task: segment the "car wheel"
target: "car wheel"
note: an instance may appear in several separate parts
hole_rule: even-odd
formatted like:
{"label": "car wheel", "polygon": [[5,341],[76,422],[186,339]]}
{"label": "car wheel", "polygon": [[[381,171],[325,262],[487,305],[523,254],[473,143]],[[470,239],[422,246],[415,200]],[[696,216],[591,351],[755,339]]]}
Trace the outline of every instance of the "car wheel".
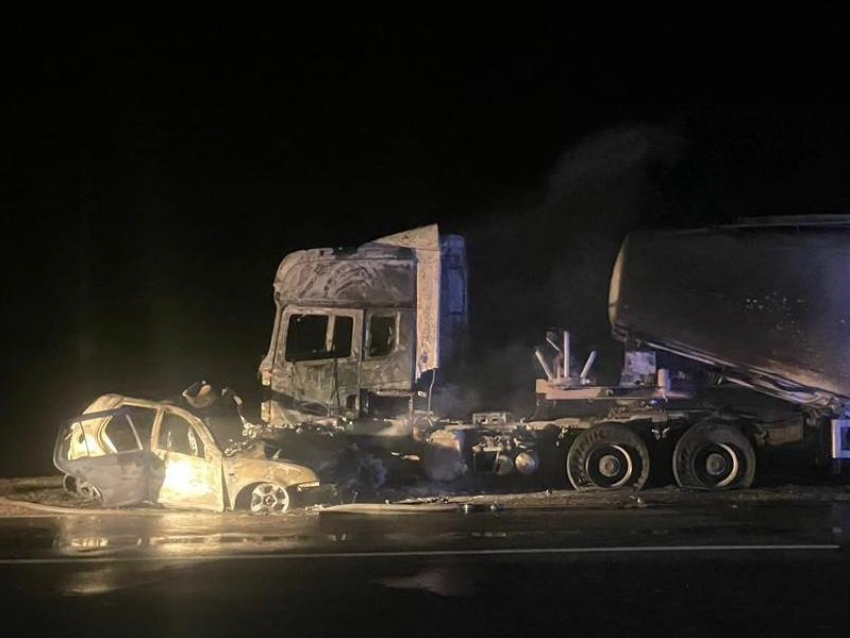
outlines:
{"label": "car wheel", "polygon": [[249,507],[252,514],[264,515],[279,514],[288,511],[290,506],[290,498],[287,490],[282,486],[272,483],[262,483],[255,486],[251,491]]}
{"label": "car wheel", "polygon": [[99,489],[88,481],[77,482],[77,486],[76,490],[79,495],[87,500],[98,502],[98,503],[102,501],[102,495]]}
{"label": "car wheel", "polygon": [[65,491],[72,494],[78,494],[77,486],[77,482],[76,478],[70,475],[64,475],[62,484]]}

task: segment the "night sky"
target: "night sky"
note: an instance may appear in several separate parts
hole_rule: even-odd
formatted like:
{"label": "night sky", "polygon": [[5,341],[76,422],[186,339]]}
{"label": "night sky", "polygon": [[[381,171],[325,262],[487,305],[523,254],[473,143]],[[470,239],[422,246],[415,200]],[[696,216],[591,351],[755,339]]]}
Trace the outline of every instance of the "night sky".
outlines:
{"label": "night sky", "polygon": [[528,352],[550,325],[570,325],[583,347],[608,348],[605,303],[612,260],[625,233],[636,227],[680,227],[727,222],[742,216],[850,212],[850,110],[846,94],[848,52],[846,15],[675,15],[622,14],[610,7],[595,16],[478,13],[393,21],[381,14],[315,19],[258,17],[211,25],[192,20],[75,25],[39,20],[11,24],[4,46],[2,101],[5,113],[2,194],[3,234],[2,448],[0,476],[48,472],[57,425],[107,390],[163,397],[204,376],[232,385],[255,405],[259,395],[255,369],[267,347],[273,318],[272,279],[282,256],[298,248],[350,245],[433,221],[468,238],[471,273],[472,338],[485,385],[500,396],[532,393],[534,375]]}

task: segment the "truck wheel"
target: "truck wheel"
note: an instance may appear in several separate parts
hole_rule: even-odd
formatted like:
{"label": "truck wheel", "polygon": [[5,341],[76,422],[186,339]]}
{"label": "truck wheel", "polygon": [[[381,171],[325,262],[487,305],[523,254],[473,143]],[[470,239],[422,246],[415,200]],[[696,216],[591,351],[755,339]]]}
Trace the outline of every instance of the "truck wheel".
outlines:
{"label": "truck wheel", "polygon": [[632,488],[641,489],[648,479],[650,466],[649,452],[646,445],[637,434],[623,425],[612,423],[607,423],[594,426],[579,435],[570,448],[567,457],[567,468],[568,478],[576,490]]}
{"label": "truck wheel", "polygon": [[750,487],[754,479],[756,462],[753,448],[750,442],[738,428],[724,423],[710,422],[702,422],[688,429],[678,441],[673,454],[673,472],[678,485],[685,488],[721,490]]}

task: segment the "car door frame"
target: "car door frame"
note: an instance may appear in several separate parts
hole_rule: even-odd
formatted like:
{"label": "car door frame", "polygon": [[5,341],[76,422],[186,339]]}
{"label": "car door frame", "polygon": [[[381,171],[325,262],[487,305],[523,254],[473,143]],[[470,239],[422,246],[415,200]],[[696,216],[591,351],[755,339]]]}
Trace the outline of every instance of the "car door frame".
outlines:
{"label": "car door frame", "polygon": [[[163,474],[161,483],[155,495],[155,501],[166,506],[185,507],[222,511],[225,506],[224,484],[222,470],[222,454],[209,431],[200,419],[185,409],[172,405],[164,405],[154,421],[151,437],[151,451],[163,463]],[[200,439],[204,447],[204,457],[164,449],[159,444],[161,430],[166,414],[174,414],[184,419]]]}
{"label": "car door frame", "polygon": [[[100,494],[102,505],[110,507],[137,505],[147,500],[149,496],[149,453],[124,405],[112,409],[80,415],[68,420],[60,430],[54,450],[54,465],[63,472],[77,480],[89,483],[96,488]],[[66,431],[75,423],[80,423],[82,432],[85,437],[85,430],[81,424],[86,421],[103,420],[96,425],[95,437],[100,442],[105,431],[115,418],[124,415],[133,432],[138,447],[134,450],[110,451],[95,455],[90,454],[86,442],[86,455],[73,459],[62,458],[61,453]]]}

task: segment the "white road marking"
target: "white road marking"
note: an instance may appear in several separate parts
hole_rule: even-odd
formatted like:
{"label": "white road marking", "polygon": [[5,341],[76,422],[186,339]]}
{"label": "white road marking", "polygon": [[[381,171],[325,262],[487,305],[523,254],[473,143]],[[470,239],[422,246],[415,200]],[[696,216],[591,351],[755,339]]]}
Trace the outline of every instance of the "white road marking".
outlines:
{"label": "white road marking", "polygon": [[93,556],[34,558],[10,558],[0,559],[0,565],[32,564],[39,565],[86,563],[141,562],[200,562],[254,560],[352,559],[406,557],[438,557],[536,555],[568,555],[622,553],[654,553],[784,551],[836,551],[842,547],[836,544],[768,544],[764,545],[710,545],[634,546],[547,548],[500,548],[496,549],[345,552],[273,553],[253,553],[220,555],[112,556]]}

